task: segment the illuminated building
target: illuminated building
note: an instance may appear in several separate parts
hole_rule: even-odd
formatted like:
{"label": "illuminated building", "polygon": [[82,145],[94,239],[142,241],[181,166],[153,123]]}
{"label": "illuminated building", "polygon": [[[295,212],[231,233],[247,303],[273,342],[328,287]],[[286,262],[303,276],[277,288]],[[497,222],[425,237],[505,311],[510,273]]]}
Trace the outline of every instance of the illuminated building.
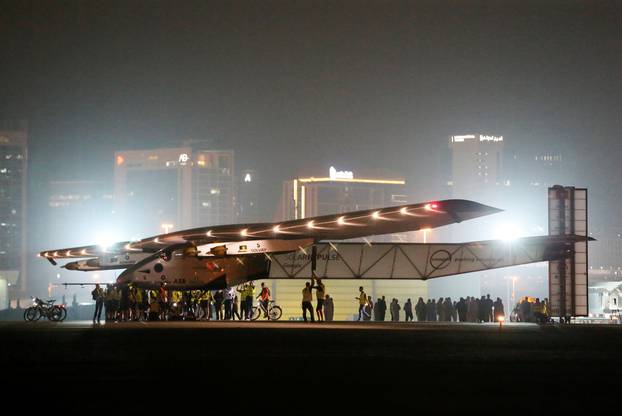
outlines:
{"label": "illuminated building", "polygon": [[26,256],[27,251],[26,236],[26,209],[27,197],[26,193],[27,175],[27,126],[23,123],[12,123],[8,122],[0,125],[0,284],[0,310],[7,307],[7,299],[24,294],[28,288],[26,270]]}
{"label": "illuminated building", "polygon": [[234,153],[230,150],[209,150],[188,146],[143,150],[120,151],[115,153],[114,168],[114,199],[116,215],[130,233],[130,237],[137,235],[144,236],[162,233],[164,224],[173,230],[205,225],[215,225],[231,223],[234,218],[233,212],[234,190]]}
{"label": "illuminated building", "polygon": [[331,167],[328,176],[314,177],[303,177],[283,182],[283,187],[282,208],[283,220],[297,219],[301,218],[384,207],[408,203],[405,193],[405,181],[400,178],[363,178],[355,177],[352,171],[339,171]]}
{"label": "illuminated building", "polygon": [[237,188],[235,193],[236,197],[235,201],[236,213],[236,218],[235,222],[240,223],[262,222],[266,219],[261,217],[261,213],[259,209],[260,182],[256,171],[247,169],[240,172],[236,180],[236,184]]}
{"label": "illuminated building", "polygon": [[503,179],[503,136],[494,136],[478,134],[451,135],[449,145],[451,152],[451,178],[448,184],[451,188],[452,198],[473,198],[489,202],[497,196],[495,190],[509,183]]}

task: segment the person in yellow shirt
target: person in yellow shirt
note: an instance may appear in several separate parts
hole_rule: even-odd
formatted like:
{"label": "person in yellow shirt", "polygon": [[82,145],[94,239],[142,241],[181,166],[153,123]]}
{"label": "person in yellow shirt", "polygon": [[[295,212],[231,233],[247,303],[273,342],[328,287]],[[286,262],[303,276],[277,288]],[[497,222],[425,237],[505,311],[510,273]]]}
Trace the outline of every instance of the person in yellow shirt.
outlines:
{"label": "person in yellow shirt", "polygon": [[313,287],[312,282],[305,282],[305,288],[302,289],[302,305],[303,319],[306,323],[307,321],[306,311],[308,310],[310,314],[310,318],[311,322],[314,322],[314,315],[312,303],[312,289]]}
{"label": "person in yellow shirt", "polygon": [[364,289],[362,286],[358,288],[360,293],[358,297],[354,297],[359,301],[359,313],[357,321],[359,321],[365,316],[369,316],[365,310],[365,308],[368,302],[367,297],[367,296],[364,291]]}

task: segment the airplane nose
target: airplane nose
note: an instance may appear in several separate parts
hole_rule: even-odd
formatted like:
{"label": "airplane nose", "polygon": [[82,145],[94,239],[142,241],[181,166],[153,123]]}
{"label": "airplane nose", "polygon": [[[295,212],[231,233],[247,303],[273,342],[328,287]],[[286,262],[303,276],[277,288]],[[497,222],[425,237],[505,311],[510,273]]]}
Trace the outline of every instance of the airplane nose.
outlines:
{"label": "airplane nose", "polygon": [[126,285],[133,282],[134,281],[132,273],[123,273],[117,278],[116,283],[119,285]]}

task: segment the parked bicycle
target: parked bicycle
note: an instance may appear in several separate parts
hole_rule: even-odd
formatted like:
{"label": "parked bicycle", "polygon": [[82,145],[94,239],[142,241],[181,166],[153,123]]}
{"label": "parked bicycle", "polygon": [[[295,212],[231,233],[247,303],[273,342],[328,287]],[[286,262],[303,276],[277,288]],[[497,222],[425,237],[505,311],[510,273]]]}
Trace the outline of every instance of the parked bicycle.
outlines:
{"label": "parked bicycle", "polygon": [[55,299],[44,301],[39,298],[33,298],[34,305],[24,310],[24,320],[28,322],[37,321],[42,317],[46,317],[50,321],[60,322],[64,321],[67,315],[67,311],[64,305],[54,305]]}
{"label": "parked bicycle", "polygon": [[282,315],[282,309],[276,304],[274,300],[269,300],[267,312],[261,303],[257,306],[253,306],[252,313],[252,320],[254,321],[260,318],[262,314],[265,316],[267,315],[268,320],[278,320]]}

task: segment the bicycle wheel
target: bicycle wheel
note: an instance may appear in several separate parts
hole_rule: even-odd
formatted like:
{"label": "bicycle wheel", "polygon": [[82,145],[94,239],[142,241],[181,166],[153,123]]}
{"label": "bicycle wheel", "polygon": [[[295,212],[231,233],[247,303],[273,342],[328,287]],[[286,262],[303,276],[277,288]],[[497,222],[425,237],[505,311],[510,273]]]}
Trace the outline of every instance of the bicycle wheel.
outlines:
{"label": "bicycle wheel", "polygon": [[65,320],[67,316],[67,309],[63,307],[61,307],[61,316],[60,320],[61,322]]}
{"label": "bicycle wheel", "polygon": [[40,314],[38,308],[32,307],[30,307],[25,310],[24,315],[24,320],[27,322],[36,321],[40,318]]}
{"label": "bicycle wheel", "polygon": [[272,320],[279,320],[282,315],[282,309],[278,306],[274,306],[270,309],[269,314],[269,319]]}
{"label": "bicycle wheel", "polygon": [[261,316],[261,308],[257,306],[254,306],[252,309],[252,315],[251,320],[255,321],[256,320]]}
{"label": "bicycle wheel", "polygon": [[60,307],[56,306],[54,306],[48,313],[47,318],[51,321],[57,322],[61,320],[62,316],[62,311]]}

